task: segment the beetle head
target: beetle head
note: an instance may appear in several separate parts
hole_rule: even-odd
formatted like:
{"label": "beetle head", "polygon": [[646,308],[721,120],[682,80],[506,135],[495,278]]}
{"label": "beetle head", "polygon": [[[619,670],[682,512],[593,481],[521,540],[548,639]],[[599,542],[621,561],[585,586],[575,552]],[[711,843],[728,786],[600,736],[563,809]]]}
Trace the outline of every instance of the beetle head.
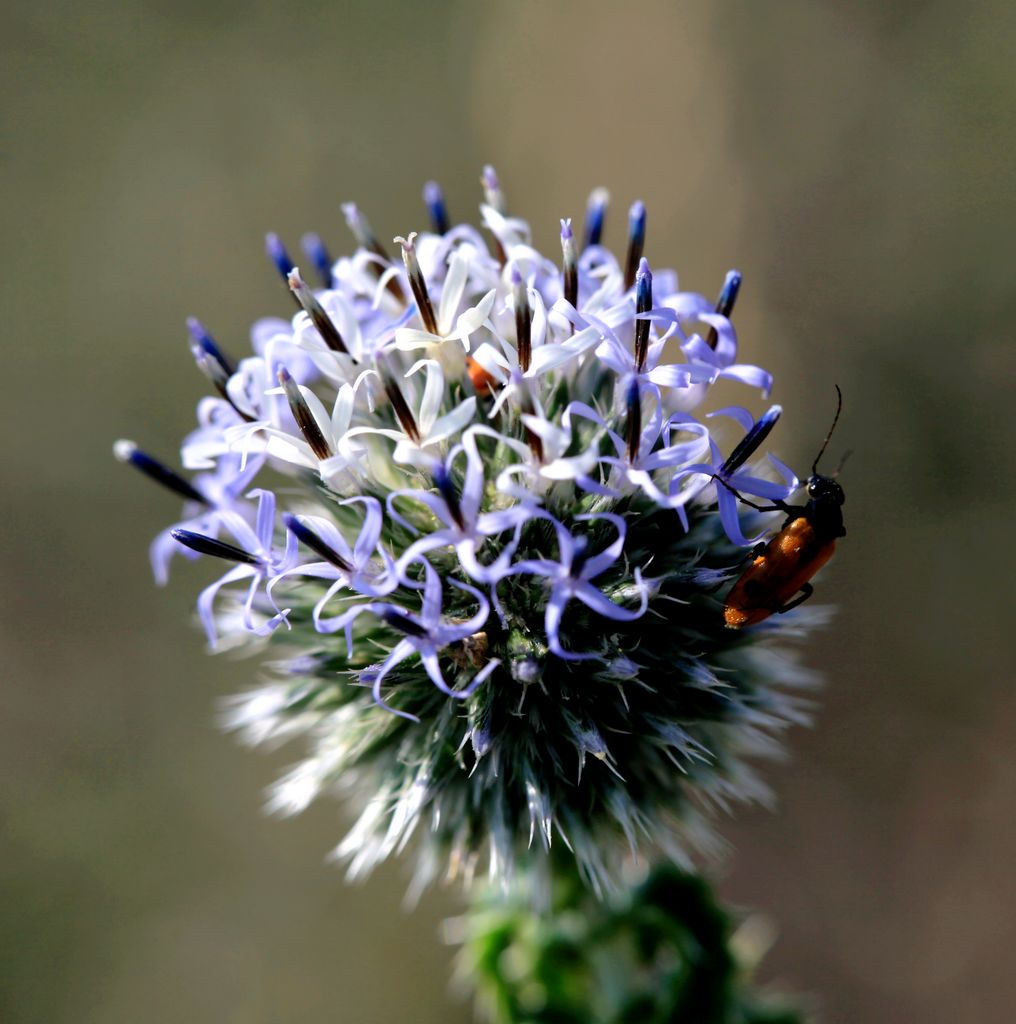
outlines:
{"label": "beetle head", "polygon": [[842,505],[845,500],[844,490],[838,482],[831,477],[815,473],[808,477],[806,488],[809,501],[825,505]]}

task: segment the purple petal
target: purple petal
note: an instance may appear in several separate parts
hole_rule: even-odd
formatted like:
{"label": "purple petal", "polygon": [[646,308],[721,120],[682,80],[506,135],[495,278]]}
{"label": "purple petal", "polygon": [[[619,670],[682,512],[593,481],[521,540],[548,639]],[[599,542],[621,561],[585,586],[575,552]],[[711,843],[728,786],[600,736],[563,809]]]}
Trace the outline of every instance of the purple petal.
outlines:
{"label": "purple petal", "polygon": [[255,588],[261,575],[260,571],[253,566],[239,565],[231,569],[219,579],[204,589],[199,596],[197,606],[199,616],[209,641],[209,646],[214,649],[217,642],[217,634],[215,626],[214,607],[215,598],[221,588],[230,583],[253,576]]}
{"label": "purple petal", "polygon": [[745,474],[735,474],[728,482],[739,492],[775,501],[784,499],[787,495],[787,488],[784,484],[767,480],[744,473]]}
{"label": "purple petal", "polygon": [[409,713],[393,708],[384,701],[381,696],[381,689],[383,681],[389,671],[415,652],[415,648],[406,640],[402,640],[391,652],[383,663],[374,680],[372,688],[372,695],[376,704],[391,713],[417,723],[420,721],[418,717]]}
{"label": "purple petal", "polygon": [[436,652],[430,644],[422,647],[416,646],[424,667],[430,679],[439,690],[449,696],[460,696],[448,686],[444,679]]}
{"label": "purple petal", "polygon": [[380,503],[377,499],[365,496],[359,496],[345,500],[342,504],[361,503],[365,506],[365,517],[353,551],[353,562],[358,568],[362,568],[373,555],[377,548],[382,529],[383,515]]}
{"label": "purple petal", "polygon": [[767,457],[770,462],[785,479],[787,487],[787,493],[783,496],[786,498],[800,486],[800,480],[793,470],[774,455],[768,453]]}
{"label": "purple petal", "polygon": [[456,552],[463,569],[471,578],[484,583],[496,583],[508,573],[511,556],[514,552],[516,546],[512,544],[506,549],[501,551],[495,560],[487,565],[480,563],[476,555],[475,542],[470,539],[460,542],[456,547]]}
{"label": "purple petal", "polygon": [[721,366],[728,366],[733,363],[737,353],[737,338],[733,325],[729,319],[719,314],[702,312],[695,316],[697,320],[713,328],[717,336],[717,340],[714,350],[716,362]]}
{"label": "purple petal", "polygon": [[720,483],[716,489],[716,496],[721,522],[728,537],[737,546],[747,546],[756,543],[759,538],[747,539],[741,529],[738,512],[739,503],[735,496]]}
{"label": "purple petal", "polygon": [[275,496],[271,491],[264,489],[257,489],[250,492],[249,497],[258,497],[258,507],[255,530],[263,553],[271,552],[274,532],[276,501]]}
{"label": "purple petal", "polygon": [[690,384],[691,378],[686,365],[678,364],[669,364],[658,366],[649,372],[648,379],[654,384],[660,387],[675,388],[685,388]]}
{"label": "purple petal", "polygon": [[574,661],[594,659],[598,656],[592,653],[575,653],[566,651],[560,646],[559,629],[564,610],[569,600],[569,594],[555,587],[548,602],[545,613],[545,631],[547,636],[549,649],[559,658]]}
{"label": "purple petal", "polygon": [[587,521],[601,519],[606,519],[614,526],[618,534],[614,541],[602,551],[586,560],[581,572],[581,579],[586,580],[591,579],[603,572],[606,568],[615,562],[623,550],[626,533],[626,524],[623,518],[619,515],[611,513],[592,513],[575,517],[579,521]]}
{"label": "purple petal", "polygon": [[739,424],[746,433],[751,431],[755,424],[755,419],[748,410],[743,407],[737,406],[727,406],[706,414],[707,418],[711,418],[720,416],[733,419]]}
{"label": "purple petal", "polygon": [[643,594],[642,606],[638,609],[626,609],[609,600],[603,593],[591,584],[586,582],[581,582],[575,586],[574,596],[592,610],[605,617],[619,621],[632,621],[642,616],[646,609],[647,600]]}
{"label": "purple petal", "polygon": [[720,371],[717,377],[736,380],[749,386],[761,390],[763,398],[768,398],[771,391],[773,380],[772,375],[758,367],[747,364],[738,364],[728,366]]}
{"label": "purple petal", "polygon": [[490,605],[484,594],[471,585],[455,580],[450,580],[451,585],[458,589],[470,594],[476,599],[479,605],[479,611],[463,622],[457,622],[453,628],[464,635],[468,636],[480,630],[488,618]]}
{"label": "purple petal", "polygon": [[425,566],[425,580],[421,616],[424,623],[430,626],[438,624],[441,616],[442,592],[442,587],[440,578],[429,562],[422,558],[418,560]]}
{"label": "purple petal", "polygon": [[509,575],[515,575],[526,573],[551,578],[560,576],[563,570],[561,564],[545,559],[521,560],[512,566]]}

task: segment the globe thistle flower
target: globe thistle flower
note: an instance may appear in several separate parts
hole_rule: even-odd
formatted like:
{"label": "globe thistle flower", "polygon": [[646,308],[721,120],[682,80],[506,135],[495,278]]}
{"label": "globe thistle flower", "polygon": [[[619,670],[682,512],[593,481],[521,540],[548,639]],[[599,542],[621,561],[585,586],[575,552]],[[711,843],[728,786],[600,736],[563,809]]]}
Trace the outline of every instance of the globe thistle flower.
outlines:
{"label": "globe thistle flower", "polygon": [[604,246],[607,192],[590,196],[580,248],[568,219],[561,222],[561,257],[550,258],[532,247],[529,224],[512,215],[496,173],[484,170],[481,227],[451,223],[440,188],[429,182],[423,193],[431,227],[383,246],[356,205],[343,208],[357,248],[333,262],[319,235],[304,236],[303,248],[320,287],[310,285],[275,234],[265,245],[297,311],[254,324],[251,354],[234,363],[197,321],[189,321],[191,352],[215,392],[198,403],[198,424],[182,443],[183,475],[123,440],[115,453],[185,501],[180,518],[152,544],[156,580],[165,583],[173,552],[227,565],[199,597],[198,611],[211,647],[265,654],[265,684],[229,700],[223,721],[251,744],[303,738],[302,760],[273,788],[268,805],[281,814],[296,814],[325,791],[343,794],[359,816],[335,851],[355,877],[414,842],[418,881],[483,872],[504,883],[522,861],[533,877],[561,846],[594,891],[611,889],[629,855],[654,851],[680,863],[715,844],[710,821],[717,809],[767,796],[752,762],[779,753],[778,734],[806,716],[799,690],[813,680],[775,640],[797,635],[812,618],[807,608],[739,632],[724,627],[722,597],[767,521],[734,494],[784,501],[799,485],[794,472],[761,449],[782,412],[776,405],[756,421],[745,408],[710,404],[715,384],[731,380],[751,399],[771,393],[771,374],[741,359],[732,319],[741,275],[729,274],[716,301],[679,288],[677,273],[648,265],[646,207],[635,202],[620,257]]}

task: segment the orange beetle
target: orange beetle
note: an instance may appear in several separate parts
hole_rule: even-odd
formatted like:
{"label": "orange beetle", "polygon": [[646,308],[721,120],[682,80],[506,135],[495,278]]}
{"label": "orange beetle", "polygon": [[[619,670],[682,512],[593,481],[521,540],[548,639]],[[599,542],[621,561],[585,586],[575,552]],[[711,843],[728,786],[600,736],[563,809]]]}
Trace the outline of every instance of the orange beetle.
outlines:
{"label": "orange beetle", "polygon": [[467,372],[474,391],[481,397],[487,397],[495,394],[499,384],[498,380],[483,367],[475,358],[467,354],[465,358]]}
{"label": "orange beetle", "polygon": [[842,396],[837,386],[839,403],[833,423],[814,462],[806,485],[808,500],[807,505],[793,506],[781,501],[769,506],[761,506],[749,501],[734,491],[739,500],[760,512],[783,511],[788,515],[780,531],[767,543],[758,545],[749,564],[727,595],[724,607],[724,621],[728,628],[737,629],[760,622],[775,613],[783,613],[799,605],[814,593],[810,580],[832,556],[837,539],[846,535],[841,511],[846,495],[835,477],[818,474],[817,465],[833,433],[842,407]]}

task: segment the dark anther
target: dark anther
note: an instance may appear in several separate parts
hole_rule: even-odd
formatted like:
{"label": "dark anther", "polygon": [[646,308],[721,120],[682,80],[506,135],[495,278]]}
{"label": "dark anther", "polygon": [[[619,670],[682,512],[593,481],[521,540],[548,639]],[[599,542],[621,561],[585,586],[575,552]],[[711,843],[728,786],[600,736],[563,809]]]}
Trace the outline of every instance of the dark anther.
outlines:
{"label": "dark anther", "polygon": [[532,314],[528,296],[528,287],[517,267],[513,264],[511,271],[515,312],[516,336],[519,365],[523,373],[528,371],[531,361],[532,351],[531,336]]}
{"label": "dark anther", "polygon": [[604,222],[609,200],[609,192],[604,188],[596,188],[590,195],[587,203],[586,216],[583,237],[583,248],[601,244]]}
{"label": "dark anther", "polygon": [[562,268],[562,278],[563,296],[566,301],[576,308],[578,304],[578,268],[572,229],[570,219],[561,219]]}
{"label": "dark anther", "polygon": [[[738,271],[732,270],[727,273],[715,306],[715,312],[727,319],[731,316],[738,296],[742,281],[742,276]],[[719,337],[715,327],[709,325],[704,339],[711,349],[715,349],[718,343]]]}
{"label": "dark anther", "polygon": [[254,565],[261,565],[261,559],[232,544],[198,533],[183,529],[174,529],[170,532],[174,539],[184,546],[199,553],[243,564]]}
{"label": "dark anther", "polygon": [[195,318],[191,317],[186,320],[187,327],[195,346],[199,347],[207,356],[215,362],[227,379],[235,372],[235,368],[229,360],[222,352],[202,323]]}
{"label": "dark anther", "polygon": [[628,247],[626,260],[624,284],[626,290],[634,284],[637,271],[641,261],[644,248],[646,229],[646,208],[643,202],[639,200],[632,204],[629,213],[629,228]]}
{"label": "dark anther", "polygon": [[643,373],[648,353],[650,323],[648,319],[638,317],[651,311],[653,302],[652,287],[652,275],[647,259],[641,258],[636,277],[636,316],[634,331],[634,351],[637,373]]}
{"label": "dark anther", "polygon": [[443,463],[436,463],[433,473],[433,479],[444,501],[453,520],[461,529],[465,529],[465,524],[458,493]]}
{"label": "dark anther", "polygon": [[[274,264],[283,280],[288,283],[289,276],[294,269],[294,265],[279,236],[274,233],[268,233],[265,237],[265,246],[267,254]],[[293,301],[298,301],[295,296]]]}
{"label": "dark anther", "polygon": [[121,440],[114,445],[114,454],[119,461],[132,465],[146,476],[179,495],[186,500],[208,504],[208,500],[187,480],[170,468],[139,449],[133,441]]}
{"label": "dark anther", "polygon": [[332,269],[332,260],[323,241],[317,233],[306,233],[301,240],[302,248],[317,272],[322,285],[325,289],[329,289],[333,286]]}
{"label": "dark anther", "polygon": [[[495,169],[488,165],[484,167],[481,179],[486,204],[491,207],[502,216],[507,216],[507,205],[505,195],[501,188]],[[495,234],[493,239],[495,254],[499,264],[503,266],[506,261],[506,253],[500,240]]]}
{"label": "dark anther", "polygon": [[346,222],[358,245],[362,248],[373,253],[387,263],[392,262],[389,255],[376,236],[366,218],[354,203],[343,203],[342,209]]}
{"label": "dark anther", "polygon": [[627,397],[627,433],[626,437],[628,458],[630,463],[634,464],[639,454],[642,427],[641,404],[641,396],[637,378],[631,381]]}
{"label": "dark anther", "polygon": [[[525,379],[519,375],[515,375],[514,380],[518,393],[521,412],[528,415],[535,415],[536,409]],[[523,426],[526,442],[538,463],[544,462],[544,449],[542,440],[539,435],[526,425]]]}
{"label": "dark anther", "polygon": [[387,397],[403,430],[410,439],[417,443],[421,442],[421,435],[415,419],[386,359],[382,354],[378,353],[375,357],[384,390]]}
{"label": "dark anther", "polygon": [[296,538],[326,561],[346,572],[351,574],[355,571],[353,565],[331,547],[316,533],[304,524],[294,515],[285,512],[282,517],[284,524]]}
{"label": "dark anther", "polygon": [[747,461],[766,439],[780,417],[782,409],[779,405],[774,405],[756,421],[721,466],[717,475],[722,476],[732,474]]}
{"label": "dark anther", "polygon": [[[359,246],[379,258],[380,263],[372,262],[371,267],[376,277],[380,278],[388,265],[392,262],[388,253],[372,230],[366,218],[354,203],[344,203],[342,209],[348,226]],[[399,283],[395,278],[389,278],[385,289],[398,301],[404,303],[405,299]]]}
{"label": "dark anther", "polygon": [[430,217],[432,230],[435,234],[444,235],[449,229],[450,225],[444,198],[442,191],[437,182],[431,181],[425,184],[423,191],[423,197]]}
{"label": "dark anther", "polygon": [[736,269],[727,273],[715,307],[715,312],[727,318],[731,316],[738,296],[742,281],[742,276]]}
{"label": "dark anther", "polygon": [[401,246],[404,263],[411,288],[424,329],[429,333],[435,335],[439,334],[437,321],[429,295],[426,282],[419,264],[415,247],[416,232],[411,232],[407,238],[397,237],[393,240]]}
{"label": "dark anther", "polygon": [[427,636],[427,630],[411,619],[405,614],[393,608],[386,608],[380,617],[389,625],[408,635],[422,638]]}
{"label": "dark anther", "polygon": [[191,339],[191,350],[197,366],[224,399],[242,419],[250,423],[255,419],[238,406],[229,393],[228,382],[235,371],[229,360],[223,354],[201,323],[193,318],[188,318],[187,324]]}
{"label": "dark anther", "polygon": [[294,268],[288,276],[288,283],[301,308],[305,310],[324,341],[331,350],[349,355],[349,351],[337,327],[301,277],[298,269]]}
{"label": "dark anther", "polygon": [[279,382],[282,387],[294,418],[304,438],[317,458],[323,460],[331,457],[334,453],[295,381],[285,367],[280,367],[277,374]]}
{"label": "dark anther", "polygon": [[492,165],[485,165],[480,181],[483,186],[486,203],[504,217],[507,213],[506,199],[495,170]]}

